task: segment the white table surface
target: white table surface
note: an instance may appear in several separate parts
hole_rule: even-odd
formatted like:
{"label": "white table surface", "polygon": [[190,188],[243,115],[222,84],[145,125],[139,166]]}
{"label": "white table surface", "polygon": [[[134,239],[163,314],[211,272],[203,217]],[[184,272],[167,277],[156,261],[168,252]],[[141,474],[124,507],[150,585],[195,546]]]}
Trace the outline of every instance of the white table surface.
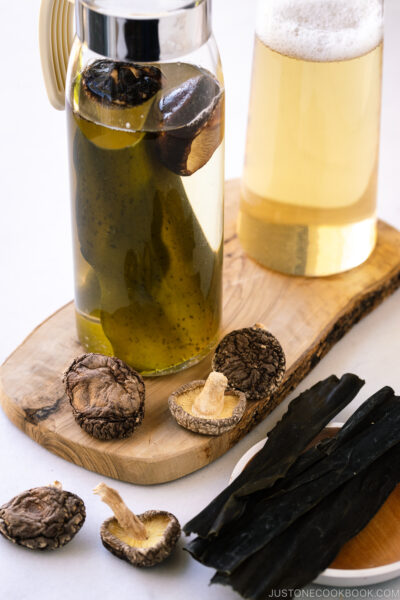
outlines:
{"label": "white table surface", "polygon": [[[12,1],[0,0],[0,47],[2,62],[0,162],[1,176],[0,260],[1,264],[0,323],[0,363],[34,327],[73,296],[69,201],[64,114],[53,110],[48,103],[40,71],[37,32],[39,0]],[[79,493],[87,505],[87,521],[78,536],[66,548],[46,554],[32,552],[0,539],[0,600],[69,599],[172,600],[227,600],[238,596],[228,588],[207,585],[213,571],[200,565],[180,550],[164,564],[151,570],[138,570],[112,556],[100,544],[99,526],[111,511],[90,491],[103,477],[68,463],[45,450],[13,426],[0,410],[0,505],[22,490],[59,479],[66,489]],[[400,291],[349,332],[329,353],[299,387],[300,391],[332,373],[354,372],[368,380],[357,403],[383,385],[390,384],[400,393]],[[226,78],[227,104],[227,178],[239,176],[241,172],[246,123],[254,22],[255,0],[214,0],[214,29],[221,51]],[[173,483],[149,487],[106,481],[118,488],[131,507],[138,512],[153,507],[170,510],[184,523],[195,514],[225,486],[235,463],[246,450],[265,435],[287,407],[285,403],[226,455],[200,471]],[[400,0],[386,0],[386,25],[379,209],[380,217],[400,228]],[[400,579],[383,585],[371,586],[362,597],[400,597]],[[311,586],[304,591],[310,597],[327,597],[328,589]],[[338,598],[338,589],[330,594]],[[355,407],[345,410],[345,417]]]}

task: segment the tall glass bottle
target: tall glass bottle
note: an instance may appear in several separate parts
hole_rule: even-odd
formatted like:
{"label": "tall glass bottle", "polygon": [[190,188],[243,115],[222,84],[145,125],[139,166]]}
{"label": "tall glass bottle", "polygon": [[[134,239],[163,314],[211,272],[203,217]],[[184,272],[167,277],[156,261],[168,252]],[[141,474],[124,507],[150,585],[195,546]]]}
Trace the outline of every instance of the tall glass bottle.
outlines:
{"label": "tall glass bottle", "polygon": [[224,88],[218,52],[210,28],[210,1],[191,2],[154,0],[106,3],[99,0],[77,1],[77,36],[71,52],[66,87],[66,103],[70,156],[75,272],[75,304],[79,340],[87,350],[116,355],[144,374],[155,375],[176,371],[199,361],[215,344],[220,323],[223,225],[224,137]]}
{"label": "tall glass bottle", "polygon": [[376,237],[376,200],[379,142],[383,21],[383,0],[260,0],[255,41],[252,84],[245,165],[242,182],[241,206],[238,227],[240,241],[248,254],[267,267],[289,274],[320,276],[344,271],[363,263],[374,248]]}

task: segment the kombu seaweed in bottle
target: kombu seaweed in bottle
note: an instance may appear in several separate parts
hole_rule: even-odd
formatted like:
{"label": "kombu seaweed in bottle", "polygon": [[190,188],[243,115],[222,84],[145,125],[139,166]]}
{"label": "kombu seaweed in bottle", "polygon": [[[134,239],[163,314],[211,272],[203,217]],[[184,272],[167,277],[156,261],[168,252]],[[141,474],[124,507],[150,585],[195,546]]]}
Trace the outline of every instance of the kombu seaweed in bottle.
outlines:
{"label": "kombu seaweed in bottle", "polygon": [[79,340],[86,350],[117,356],[144,374],[152,375],[172,372],[193,364],[206,355],[217,340],[221,310],[222,243],[223,239],[224,93],[221,77],[207,68],[188,62],[165,62],[139,63],[99,57],[78,42],[73,49],[75,56],[70,67],[67,111],[70,157],[75,272],[75,305]]}

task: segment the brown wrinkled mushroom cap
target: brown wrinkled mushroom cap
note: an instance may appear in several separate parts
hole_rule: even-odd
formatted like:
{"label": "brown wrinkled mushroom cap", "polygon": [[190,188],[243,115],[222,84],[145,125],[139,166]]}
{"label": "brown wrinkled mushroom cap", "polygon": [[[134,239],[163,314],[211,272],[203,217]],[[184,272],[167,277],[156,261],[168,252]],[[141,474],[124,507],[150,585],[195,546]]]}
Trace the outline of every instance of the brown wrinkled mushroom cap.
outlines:
{"label": "brown wrinkled mushroom cap", "polygon": [[82,75],[82,86],[87,95],[93,99],[106,105],[118,107],[130,107],[139,106],[151,98],[161,89],[162,81],[162,73],[157,67],[140,65],[127,62],[119,62],[106,59],[95,61],[87,66]]}
{"label": "brown wrinkled mushroom cap", "polygon": [[279,341],[269,332],[260,326],[255,325],[254,327],[235,330],[225,336],[216,348],[212,363],[213,369],[223,373],[227,378],[230,386],[245,393],[248,400],[260,400],[268,398],[278,387],[282,380],[285,372],[286,364],[285,354]]}
{"label": "brown wrinkled mushroom cap", "polygon": [[222,141],[224,133],[224,97],[219,82],[210,75],[192,77],[162,97],[154,110],[163,130],[157,138],[156,143],[159,158],[163,164],[175,173],[181,176],[188,176],[193,174],[208,162]]}
{"label": "brown wrinkled mushroom cap", "polygon": [[223,414],[227,412],[227,416],[217,417],[201,417],[191,414],[190,410],[190,406],[194,401],[196,394],[185,403],[185,397],[193,391],[199,394],[204,387],[206,382],[205,380],[199,380],[183,385],[170,395],[168,402],[170,412],[179,425],[193,432],[208,435],[218,436],[232,429],[241,420],[246,408],[246,398],[244,394],[238,390],[226,389],[224,394],[225,398],[234,397],[235,401],[227,403]]}
{"label": "brown wrinkled mushroom cap", "polygon": [[85,354],[75,359],[64,375],[65,388],[71,404],[76,421],[87,433],[98,439],[103,440],[129,437],[142,422],[144,417],[145,387],[143,380],[139,374],[118,358],[106,356],[99,354]]}
{"label": "brown wrinkled mushroom cap", "polygon": [[168,512],[164,511],[149,510],[142,514],[137,516],[144,524],[149,533],[149,538],[143,541],[139,540],[135,540],[125,533],[115,517],[108,518],[102,525],[100,532],[102,542],[106,549],[119,558],[123,559],[136,566],[149,567],[156,565],[166,559],[172,552],[181,534],[181,528],[179,523],[175,516]]}
{"label": "brown wrinkled mushroom cap", "polygon": [[68,543],[80,529],[85,521],[86,513],[85,506],[82,500],[76,495],[53,486],[45,486],[30,489],[16,496],[0,507],[0,531],[6,538],[15,543],[31,549],[45,550],[58,548]]}

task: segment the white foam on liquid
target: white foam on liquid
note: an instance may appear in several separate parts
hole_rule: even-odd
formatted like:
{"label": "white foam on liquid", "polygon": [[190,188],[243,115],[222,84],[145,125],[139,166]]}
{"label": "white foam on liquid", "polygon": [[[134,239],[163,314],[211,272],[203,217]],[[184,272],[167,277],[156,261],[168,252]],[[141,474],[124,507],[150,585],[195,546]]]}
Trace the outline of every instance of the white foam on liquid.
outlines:
{"label": "white foam on liquid", "polygon": [[374,49],[383,39],[383,0],[260,0],[259,5],[256,32],[261,41],[273,50],[286,55],[302,59],[322,62],[344,60],[359,57]]}

